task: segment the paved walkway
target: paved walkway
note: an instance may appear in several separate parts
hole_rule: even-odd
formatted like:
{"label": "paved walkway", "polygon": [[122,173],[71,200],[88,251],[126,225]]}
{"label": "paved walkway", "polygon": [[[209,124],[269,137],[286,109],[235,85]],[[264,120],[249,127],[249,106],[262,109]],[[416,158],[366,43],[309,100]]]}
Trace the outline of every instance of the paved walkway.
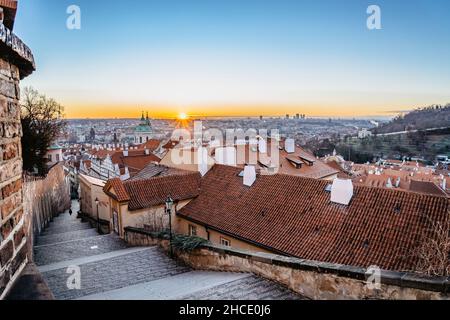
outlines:
{"label": "paved walkway", "polygon": [[[72,207],[74,214],[70,215],[66,212],[57,217],[38,239],[35,248],[35,262],[56,299],[106,300],[135,299],[143,300],[150,299],[293,299],[302,298],[287,289],[275,283],[250,274],[238,273],[195,271],[171,259],[158,247],[128,247],[125,242],[115,235],[98,235],[95,229],[77,219],[78,203],[73,201]],[[69,289],[67,284],[75,267],[80,269],[80,289]]]}

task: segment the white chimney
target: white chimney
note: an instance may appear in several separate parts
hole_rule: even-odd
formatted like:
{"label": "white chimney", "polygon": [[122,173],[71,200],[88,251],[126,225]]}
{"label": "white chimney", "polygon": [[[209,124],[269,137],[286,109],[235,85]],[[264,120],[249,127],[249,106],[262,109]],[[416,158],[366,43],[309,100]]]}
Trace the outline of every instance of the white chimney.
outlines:
{"label": "white chimney", "polygon": [[220,147],[215,149],[215,159],[216,163],[224,165],[235,166],[236,166],[236,148],[234,147]]}
{"label": "white chimney", "polygon": [[389,177],[387,181],[386,186],[388,188],[392,188],[393,186],[391,178]]}
{"label": "white chimney", "polygon": [[150,150],[149,149],[145,149],[145,154],[148,155],[150,154]]}
{"label": "white chimney", "polygon": [[267,144],[265,139],[264,138],[260,138],[259,141],[258,145],[259,151],[259,152],[263,154],[267,153]]}
{"label": "white chimney", "polygon": [[254,183],[256,180],[256,170],[254,166],[245,166],[244,171],[243,184],[246,186],[251,187]]}
{"label": "white chimney", "polygon": [[442,188],[445,192],[446,190],[446,180],[447,179],[443,178],[442,183]]}
{"label": "white chimney", "polygon": [[128,154],[128,150],[123,150],[123,156],[126,157],[127,157],[129,153]]}
{"label": "white chimney", "polygon": [[203,147],[199,147],[198,150],[197,154],[198,168],[199,173],[200,171],[201,176],[204,176],[208,171],[208,153],[207,149]]}
{"label": "white chimney", "polygon": [[288,153],[294,153],[295,151],[295,140],[290,138],[285,140],[285,151]]}
{"label": "white chimney", "polygon": [[348,205],[353,196],[353,184],[351,180],[349,179],[335,179],[333,182],[331,190],[331,202],[337,203],[339,204]]}

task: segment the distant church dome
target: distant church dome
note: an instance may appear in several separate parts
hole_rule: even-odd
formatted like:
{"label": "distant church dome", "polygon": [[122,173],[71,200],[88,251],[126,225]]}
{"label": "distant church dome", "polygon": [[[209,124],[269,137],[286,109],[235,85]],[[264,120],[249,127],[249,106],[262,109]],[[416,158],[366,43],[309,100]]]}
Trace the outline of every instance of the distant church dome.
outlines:
{"label": "distant church dome", "polygon": [[139,125],[135,127],[134,132],[134,142],[137,144],[141,144],[146,142],[152,139],[153,134],[153,130],[148,115],[148,111],[145,118],[144,116],[144,112],[142,112],[142,115],[141,120]]}

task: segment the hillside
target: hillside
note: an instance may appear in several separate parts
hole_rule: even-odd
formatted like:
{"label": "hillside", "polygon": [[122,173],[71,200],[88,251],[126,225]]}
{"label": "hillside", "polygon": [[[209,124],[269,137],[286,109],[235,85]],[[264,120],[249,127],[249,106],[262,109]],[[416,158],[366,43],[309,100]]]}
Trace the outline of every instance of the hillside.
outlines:
{"label": "hillside", "polygon": [[372,130],[372,132],[378,134],[414,130],[421,130],[435,128],[450,127],[450,103],[445,106],[432,106],[418,109],[403,115],[397,117],[390,122],[384,124],[379,127]]}

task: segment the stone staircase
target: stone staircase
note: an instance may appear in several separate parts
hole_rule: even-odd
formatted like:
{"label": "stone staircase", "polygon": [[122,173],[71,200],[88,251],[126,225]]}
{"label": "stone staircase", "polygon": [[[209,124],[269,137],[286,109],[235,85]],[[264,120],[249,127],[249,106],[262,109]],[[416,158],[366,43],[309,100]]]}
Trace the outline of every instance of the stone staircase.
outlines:
{"label": "stone staircase", "polygon": [[[284,299],[302,299],[298,295],[279,285],[251,274],[239,273],[196,271],[170,258],[158,247],[130,247],[122,240],[114,234],[100,235],[87,223],[82,223],[74,214],[70,215],[66,212],[54,219],[48,228],[38,237],[34,251],[35,263],[56,299],[106,300],[135,299],[141,300],[150,299]],[[67,282],[74,267],[79,267],[81,289],[69,289]],[[73,201],[72,208],[76,213],[78,203]]]}

